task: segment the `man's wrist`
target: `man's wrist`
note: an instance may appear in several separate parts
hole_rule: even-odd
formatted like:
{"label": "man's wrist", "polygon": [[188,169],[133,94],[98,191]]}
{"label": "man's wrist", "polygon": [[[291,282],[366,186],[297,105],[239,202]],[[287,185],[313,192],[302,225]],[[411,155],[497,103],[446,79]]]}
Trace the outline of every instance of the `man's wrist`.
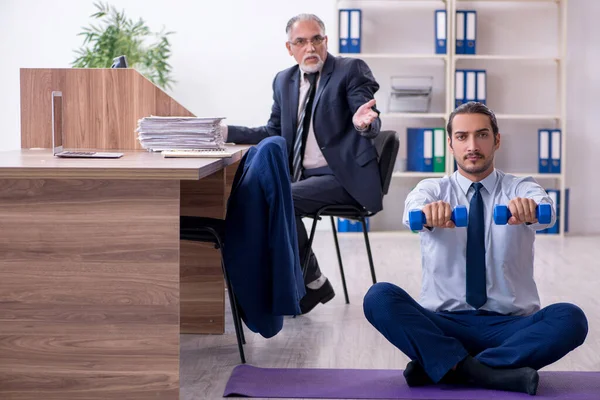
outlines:
{"label": "man's wrist", "polygon": [[362,128],[355,125],[354,124],[354,128],[359,132],[365,132],[369,130],[370,129],[370,125],[366,125],[366,126]]}

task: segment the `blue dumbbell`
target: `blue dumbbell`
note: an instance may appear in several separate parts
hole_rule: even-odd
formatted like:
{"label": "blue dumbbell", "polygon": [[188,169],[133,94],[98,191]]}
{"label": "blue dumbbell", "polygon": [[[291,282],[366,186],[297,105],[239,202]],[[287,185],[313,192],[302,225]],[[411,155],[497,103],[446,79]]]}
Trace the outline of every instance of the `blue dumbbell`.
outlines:
{"label": "blue dumbbell", "polygon": [[[409,225],[411,230],[416,231],[420,231],[426,223],[426,217],[424,212],[420,210],[410,210],[409,213]],[[451,219],[457,227],[463,227],[467,226],[468,220],[468,213],[466,205],[457,205],[452,212]]]}
{"label": "blue dumbbell", "polygon": [[[512,215],[510,211],[506,205],[495,205],[493,215],[494,222],[498,225],[506,225],[508,221]],[[552,212],[551,205],[546,203],[541,203],[536,208],[536,217],[539,223],[543,224],[547,224],[551,222]]]}

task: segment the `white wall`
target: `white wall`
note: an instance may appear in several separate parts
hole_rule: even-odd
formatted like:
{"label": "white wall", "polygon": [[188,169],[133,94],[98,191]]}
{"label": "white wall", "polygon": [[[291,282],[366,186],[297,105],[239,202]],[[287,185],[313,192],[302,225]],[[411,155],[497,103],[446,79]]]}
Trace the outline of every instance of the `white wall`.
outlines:
{"label": "white wall", "polygon": [[[168,2],[148,0],[112,0],[112,4],[132,18],[143,18],[154,31],[163,27],[176,32],[171,38],[173,54],[171,62],[177,82],[169,94],[197,115],[224,115],[230,124],[261,125],[267,121],[271,104],[271,82],[276,72],[294,63],[285,48],[285,24],[290,17],[301,12],[315,12],[332,30],[337,17],[333,0],[305,0],[301,2],[276,0],[199,0],[172,0]],[[599,169],[595,149],[600,149],[600,105],[599,48],[600,27],[596,20],[600,15],[600,2],[596,0],[571,0],[569,8],[568,113],[568,185],[571,189],[570,228],[573,233],[600,233],[600,209],[595,203],[600,197],[600,178],[596,175]],[[75,35],[92,21],[88,16],[95,11],[92,1],[64,0],[49,2],[38,0],[0,0],[0,87],[4,90],[0,100],[0,118],[3,128],[0,132],[0,150],[20,148],[19,91],[19,67],[68,68],[83,40]],[[480,40],[483,50],[508,53],[502,44],[519,41],[512,28],[525,29],[527,40],[535,42],[535,46],[521,45],[519,53],[553,54],[553,37],[546,40],[553,30],[542,18],[531,21],[526,15],[552,16],[547,7],[530,4],[524,13],[506,13],[502,9],[482,10],[479,21],[500,34]],[[428,37],[412,37],[417,19],[400,12],[398,18],[381,10],[380,16],[364,24],[364,46],[372,50],[387,51],[387,46],[394,46],[392,50],[424,52],[410,47],[422,43],[433,48]],[[520,104],[507,95],[519,90],[532,82],[539,88],[541,77],[553,73],[552,67],[545,65],[514,66],[493,63],[484,66],[498,71],[497,77],[509,67],[512,75],[522,77],[501,81],[490,79],[490,92],[496,84],[498,98],[488,101],[498,113],[517,112]],[[381,229],[397,228],[405,194],[416,181],[394,181],[386,203],[386,210],[373,221],[373,227]],[[383,88],[376,98],[384,110],[390,74],[432,70],[437,75],[436,65],[419,68],[401,61],[391,66],[380,61],[368,61]],[[548,112],[555,104],[545,95],[536,95],[525,102],[529,112]],[[429,26],[433,26],[432,9],[443,5],[428,2],[419,12]],[[512,135],[512,145],[506,147],[499,159],[511,161],[519,136]],[[391,42],[374,39],[384,37],[387,28],[401,39]],[[434,108],[443,108],[442,92],[434,100]],[[331,49],[335,50],[336,32],[330,32]],[[514,130],[508,123],[505,130]],[[390,127],[395,122],[385,121]]]}

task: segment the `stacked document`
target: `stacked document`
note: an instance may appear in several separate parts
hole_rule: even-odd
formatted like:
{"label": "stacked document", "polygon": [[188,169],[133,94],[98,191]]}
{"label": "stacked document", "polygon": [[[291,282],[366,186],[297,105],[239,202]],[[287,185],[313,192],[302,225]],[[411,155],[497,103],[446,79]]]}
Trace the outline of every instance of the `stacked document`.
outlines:
{"label": "stacked document", "polygon": [[221,132],[220,123],[225,118],[219,117],[173,117],[151,116],[138,120],[138,126],[136,130],[138,134],[138,139],[142,147],[150,151],[185,150],[210,149],[219,150],[224,148],[224,142]]}

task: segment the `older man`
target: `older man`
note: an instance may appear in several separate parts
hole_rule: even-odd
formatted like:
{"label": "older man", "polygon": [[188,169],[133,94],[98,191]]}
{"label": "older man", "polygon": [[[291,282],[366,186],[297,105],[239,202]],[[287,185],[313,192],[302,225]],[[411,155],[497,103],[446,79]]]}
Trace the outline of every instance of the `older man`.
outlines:
{"label": "older man", "polygon": [[306,249],[308,237],[301,219],[302,214],[311,213],[326,205],[351,204],[361,205],[373,212],[382,210],[381,182],[377,162],[377,153],[372,140],[379,132],[381,123],[374,109],[374,94],[380,88],[367,65],[360,59],[333,57],[327,50],[328,41],[323,23],[317,16],[310,14],[301,14],[289,20],[286,27],[287,41],[286,48],[297,64],[278,73],[273,82],[273,102],[270,118],[266,126],[251,128],[229,125],[225,134],[227,141],[238,143],[254,144],[269,136],[280,135],[286,139],[288,149],[297,229],[300,258],[310,257],[305,281],[307,292],[300,304],[302,313],[307,313],[319,303],[326,303],[334,297],[333,287],[320,271],[316,258],[310,249]]}

